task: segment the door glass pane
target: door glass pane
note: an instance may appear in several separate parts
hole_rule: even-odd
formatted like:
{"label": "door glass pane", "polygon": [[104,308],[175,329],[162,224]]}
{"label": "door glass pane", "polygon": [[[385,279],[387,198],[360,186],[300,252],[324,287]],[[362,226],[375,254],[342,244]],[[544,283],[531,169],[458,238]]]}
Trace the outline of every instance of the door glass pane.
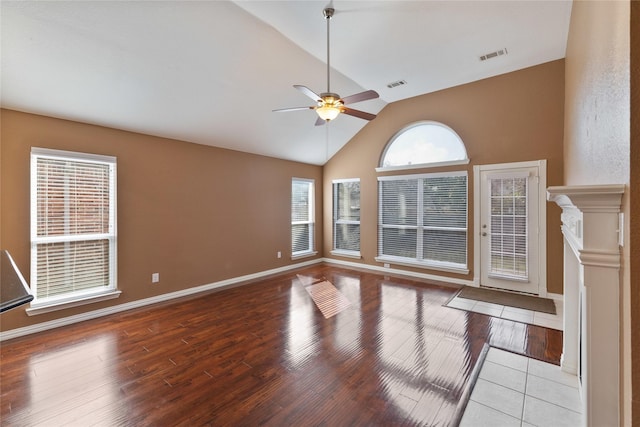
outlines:
{"label": "door glass pane", "polygon": [[528,227],[527,214],[528,210],[527,201],[527,177],[517,177],[513,178],[490,178],[491,201],[490,224],[491,239],[489,240],[491,261],[490,266],[490,276],[524,280],[528,280]]}

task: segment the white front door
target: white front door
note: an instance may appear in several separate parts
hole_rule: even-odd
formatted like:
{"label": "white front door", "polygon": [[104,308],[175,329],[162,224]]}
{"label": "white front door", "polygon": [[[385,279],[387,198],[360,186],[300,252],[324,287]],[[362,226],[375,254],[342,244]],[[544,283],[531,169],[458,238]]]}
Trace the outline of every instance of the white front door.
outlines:
{"label": "white front door", "polygon": [[540,295],[540,224],[539,219],[540,167],[527,162],[527,166],[505,165],[481,166],[479,172],[480,200],[480,222],[479,227],[480,251],[480,285],[489,287]]}

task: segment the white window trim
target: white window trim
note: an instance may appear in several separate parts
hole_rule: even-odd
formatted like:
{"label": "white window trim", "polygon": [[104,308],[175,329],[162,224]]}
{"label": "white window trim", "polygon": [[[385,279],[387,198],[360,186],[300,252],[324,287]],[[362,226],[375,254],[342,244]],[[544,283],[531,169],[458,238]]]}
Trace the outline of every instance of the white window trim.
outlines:
{"label": "white window trim", "polygon": [[412,260],[407,258],[390,256],[388,255],[374,257],[375,261],[381,263],[423,268],[433,270],[461,274],[468,274],[469,272],[468,268],[459,267],[457,264],[450,264],[443,262],[426,261]]}
{"label": "white window trim", "polygon": [[459,170],[457,171],[442,172],[430,173],[417,174],[405,175],[398,175],[382,176],[378,177],[378,181],[406,180],[414,179],[433,178],[443,177],[450,176],[468,176],[467,170]]}
{"label": "white window trim", "polygon": [[[110,253],[109,260],[109,266],[111,282],[109,287],[92,293],[88,292],[40,301],[37,298],[37,289],[33,289],[34,299],[26,310],[27,314],[31,316],[111,299],[118,298],[122,292],[117,289],[117,221],[115,217],[117,210],[117,158],[112,156],[75,152],[60,150],[32,147],[31,151],[30,216],[31,271],[31,278],[37,277],[37,265],[33,262],[36,245],[40,243],[50,243],[62,241],[74,241],[89,240],[108,237],[110,241],[109,248]],[[113,233],[76,236],[62,238],[57,236],[37,238],[37,201],[35,196],[37,183],[37,169],[36,165],[37,159],[44,157],[64,160],[103,163],[110,163],[110,167],[113,168],[113,189],[110,200],[110,222],[113,226]]]}
{"label": "white window trim", "polygon": [[376,172],[391,172],[407,170],[434,168],[444,167],[448,166],[465,165],[469,164],[471,160],[467,159],[459,160],[438,162],[407,165],[398,166],[380,167],[375,168]]}
{"label": "white window trim", "polygon": [[[347,257],[349,258],[362,259],[360,250],[356,251],[335,248],[336,238],[335,234],[336,224],[349,224],[361,226],[361,221],[345,220],[335,220],[335,213],[336,205],[332,206],[332,249],[330,253],[335,256]],[[335,184],[349,183],[354,182],[360,183],[360,178],[348,178],[346,179],[336,179],[332,181],[332,199],[335,204],[335,195],[334,192]]]}
{"label": "white window trim", "polygon": [[340,249],[334,249],[329,252],[333,255],[336,256],[351,258],[356,259],[360,259],[362,258],[361,253],[360,251],[352,251]]}
{"label": "white window trim", "polygon": [[[376,262],[422,268],[439,271],[462,274],[469,274],[469,251],[467,246],[466,254],[467,256],[467,261],[464,267],[458,264],[449,263],[430,260],[422,260],[386,255],[379,255],[374,258]],[[467,177],[467,216],[468,214],[469,197],[468,186],[468,171],[449,171],[451,172],[430,173],[420,174],[383,176],[378,177],[378,182],[382,181],[405,180],[442,177],[449,176],[463,176]],[[380,208],[381,204],[380,195],[378,195],[378,238],[379,240],[380,220]],[[422,227],[414,226],[406,226],[405,228],[417,229]],[[469,232],[469,224],[467,223],[466,231],[468,240]],[[378,253],[380,250],[381,241],[378,241]],[[397,226],[401,228],[405,226]]]}
{"label": "white window trim", "polygon": [[291,260],[296,260],[315,256],[318,252],[314,250],[310,250],[312,251],[297,252],[291,256]]}
{"label": "white window trim", "polygon": [[[315,249],[316,242],[315,235],[316,231],[315,222],[315,179],[293,177],[291,182],[297,181],[310,183],[309,208],[309,221],[291,221],[290,234],[292,225],[308,224],[312,226],[309,234],[310,244],[310,249],[302,251],[293,252],[292,250],[291,259],[294,260],[302,258],[311,257],[317,255],[317,251]],[[292,243],[293,237],[291,233],[290,238],[290,243]],[[292,245],[291,249],[293,249]]]}
{"label": "white window trim", "polygon": [[71,300],[62,300],[54,302],[38,304],[32,302],[29,308],[26,309],[27,314],[30,316],[42,314],[50,312],[69,308],[98,302],[118,298],[123,291],[117,290],[111,290],[108,291],[97,293],[93,295],[84,295],[81,297]]}

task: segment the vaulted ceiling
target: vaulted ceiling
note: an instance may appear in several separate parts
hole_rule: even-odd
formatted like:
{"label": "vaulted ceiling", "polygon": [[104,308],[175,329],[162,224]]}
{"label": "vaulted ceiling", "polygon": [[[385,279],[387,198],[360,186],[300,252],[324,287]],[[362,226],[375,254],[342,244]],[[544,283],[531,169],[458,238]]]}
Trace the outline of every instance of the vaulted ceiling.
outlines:
{"label": "vaulted ceiling", "polygon": [[[1,35],[1,106],[7,108],[302,162],[322,165],[369,122],[344,114],[325,126],[314,126],[316,115],[310,110],[273,114],[272,109],[313,105],[311,100],[292,87],[293,83],[306,85],[317,93],[326,91],[326,24],[321,11],[330,4],[336,11],[331,23],[331,90],[345,96],[368,89],[376,90],[381,98],[356,104],[352,107],[377,114],[389,103],[547,62],[564,57],[571,10],[571,1],[312,1],[4,1],[0,3]],[[481,62],[480,56],[502,50],[505,54]],[[396,81],[407,82],[392,89],[387,86]]]}

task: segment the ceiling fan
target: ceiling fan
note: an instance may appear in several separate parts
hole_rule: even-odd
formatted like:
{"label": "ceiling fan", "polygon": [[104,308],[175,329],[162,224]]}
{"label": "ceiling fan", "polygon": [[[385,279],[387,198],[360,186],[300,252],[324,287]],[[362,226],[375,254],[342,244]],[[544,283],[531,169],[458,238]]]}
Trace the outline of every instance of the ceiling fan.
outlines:
{"label": "ceiling fan", "polygon": [[332,8],[324,8],[323,15],[327,23],[327,91],[318,95],[306,86],[300,85],[294,85],[294,88],[298,90],[316,102],[315,106],[288,108],[273,110],[275,112],[285,112],[312,109],[316,111],[318,115],[315,125],[318,126],[335,119],[341,113],[367,120],[373,120],[377,115],[346,107],[345,105],[360,102],[367,100],[378,98],[379,94],[373,90],[369,90],[342,98],[337,94],[331,92],[330,87],[330,20],[336,11]]}

